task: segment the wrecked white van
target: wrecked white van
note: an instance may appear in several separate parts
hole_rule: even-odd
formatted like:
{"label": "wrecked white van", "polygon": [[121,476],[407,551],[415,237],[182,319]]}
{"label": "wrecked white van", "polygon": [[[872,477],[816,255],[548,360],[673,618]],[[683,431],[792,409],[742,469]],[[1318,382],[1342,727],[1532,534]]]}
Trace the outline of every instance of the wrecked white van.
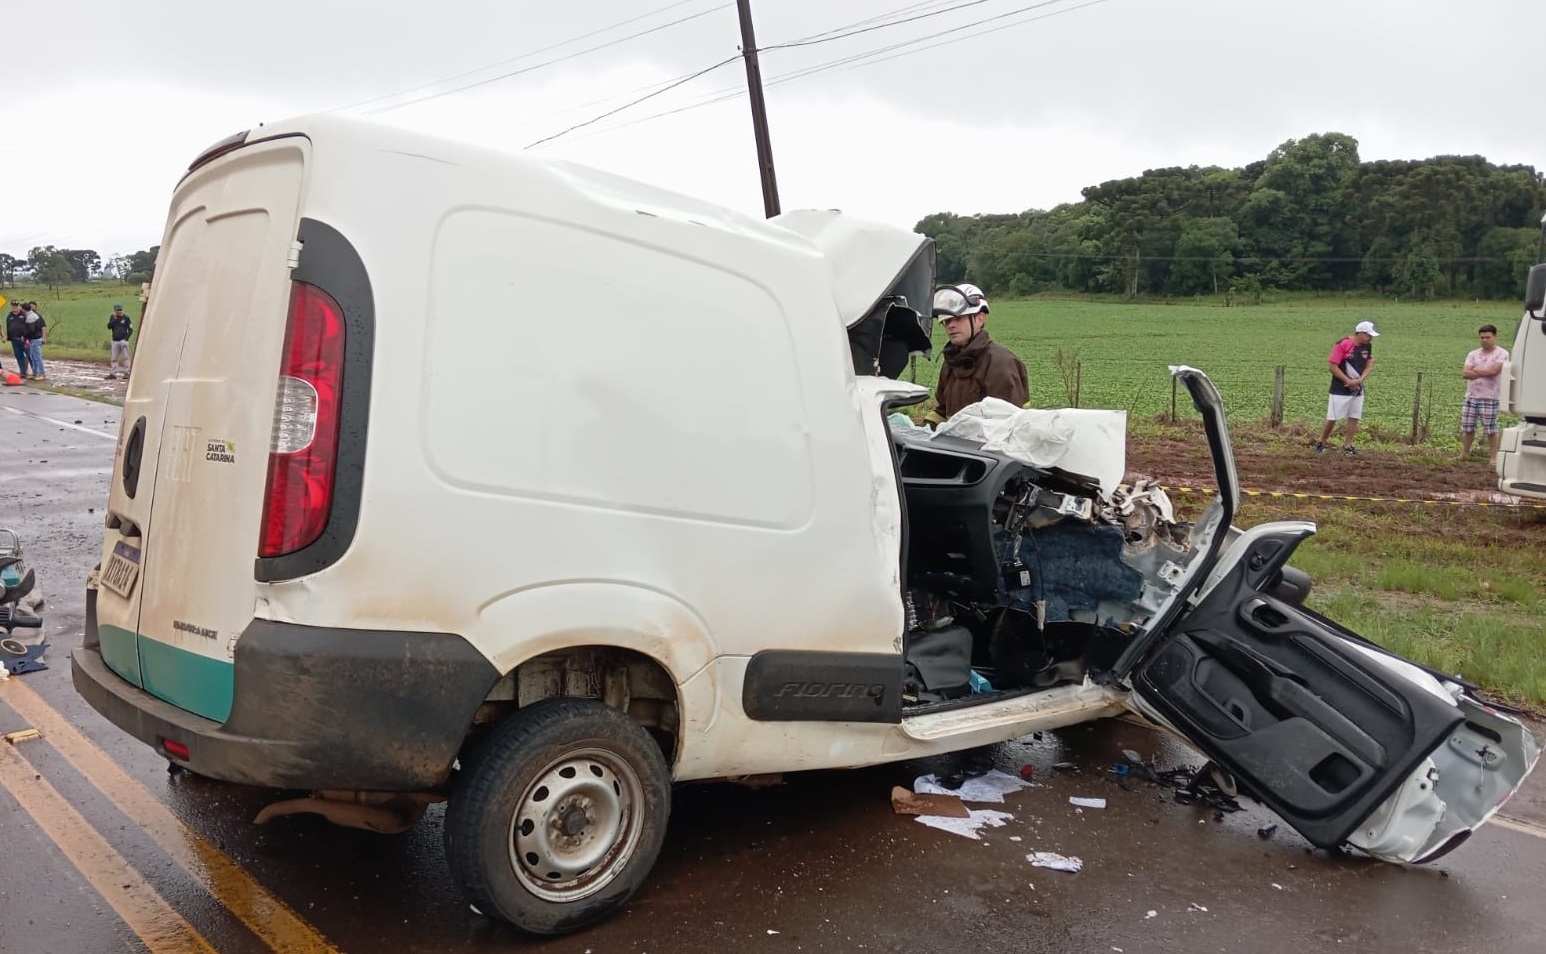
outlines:
{"label": "wrecked white van", "polygon": [[932,287],[932,246],[924,236],[827,212],[794,212],[766,222],[576,166],[505,155],[334,118],[308,118],[243,132],[201,155],[175,190],[124,412],[100,567],[89,586],[86,640],[72,658],[75,686],[95,708],[176,765],[218,780],[315,792],[386,816],[446,797],[445,843],[453,872],[480,909],[536,934],[576,930],[608,916],[643,882],[662,844],[674,782],[874,764],[984,745],[1135,708],[1188,739],[1318,846],[1352,844],[1392,861],[1425,861],[1453,847],[1515,791],[1539,755],[1530,734],[1453,681],[1420,671],[1302,607],[1309,581],[1285,565],[1311,524],[1231,528],[1238,486],[1219,398],[1203,373],[1176,368],[1205,422],[1221,492],[1195,525],[1175,524],[1161,495],[1105,486],[1080,469],[1033,465],[979,441],[890,427],[888,411],[925,398],[924,389],[888,377],[918,344]]}

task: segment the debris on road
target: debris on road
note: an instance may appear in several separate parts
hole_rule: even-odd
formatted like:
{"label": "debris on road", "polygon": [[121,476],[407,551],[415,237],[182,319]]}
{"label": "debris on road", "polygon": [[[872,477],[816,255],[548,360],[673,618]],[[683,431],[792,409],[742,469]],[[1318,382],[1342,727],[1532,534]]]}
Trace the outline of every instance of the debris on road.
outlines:
{"label": "debris on road", "polygon": [[1106,799],[1102,798],[1096,798],[1071,796],[1069,799],[1070,804],[1083,808],[1102,809],[1106,807]]}
{"label": "debris on road", "polygon": [[1208,913],[1208,908],[1193,901],[1190,905],[1189,910],[1196,911],[1204,913]]}
{"label": "debris on road", "polygon": [[1270,824],[1256,830],[1258,837],[1264,840],[1270,839],[1278,828],[1277,824]]}
{"label": "debris on road", "polygon": [[29,728],[15,731],[5,734],[4,739],[13,746],[21,742],[41,738],[41,732],[35,728]]}
{"label": "debris on road", "polygon": [[1082,870],[1083,860],[1074,856],[1067,856],[1052,852],[1037,851],[1027,855],[1027,860],[1031,862],[1032,866],[1070,873],[1077,873]]}
{"label": "debris on road", "polygon": [[[1128,792],[1134,790],[1126,783],[1131,779],[1140,779],[1155,785],[1174,789],[1173,800],[1182,805],[1201,803],[1215,809],[1218,814],[1242,811],[1242,807],[1233,795],[1220,789],[1210,763],[1201,769],[1185,766],[1161,770],[1135,756],[1139,754],[1129,749],[1122,752],[1133,764],[1114,763],[1110,770],[1118,785]],[[1260,837],[1270,837],[1270,832]],[[1275,825],[1268,828],[1275,830]]]}
{"label": "debris on road", "polygon": [[969,810],[969,818],[958,818],[933,815],[917,816],[914,820],[927,826],[975,840],[981,840],[979,832],[983,827],[1001,827],[1015,816],[1009,813],[990,810]]}
{"label": "debris on road", "polygon": [[1022,779],[998,770],[991,770],[977,776],[966,778],[953,787],[944,783],[955,780],[952,776],[944,779],[932,774],[921,776],[914,781],[914,792],[920,794],[954,795],[964,802],[1002,803],[1006,794],[1029,788],[1029,783]]}
{"label": "debris on road", "polygon": [[46,640],[34,645],[25,644],[13,638],[0,639],[0,669],[4,669],[7,675],[19,675],[49,669],[48,665],[41,660],[49,645]]}
{"label": "debris on road", "polygon": [[957,795],[911,792],[900,786],[894,786],[891,793],[891,803],[896,814],[921,816],[926,815],[962,818],[970,818],[970,811]]}

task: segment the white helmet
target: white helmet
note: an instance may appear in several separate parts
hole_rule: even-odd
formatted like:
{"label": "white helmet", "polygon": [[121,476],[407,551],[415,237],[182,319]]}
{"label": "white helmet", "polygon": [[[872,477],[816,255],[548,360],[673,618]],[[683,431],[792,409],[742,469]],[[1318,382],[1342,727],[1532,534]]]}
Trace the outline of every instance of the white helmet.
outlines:
{"label": "white helmet", "polygon": [[964,284],[942,286],[936,290],[933,303],[933,315],[941,319],[989,313],[988,301],[980,288],[973,284]]}

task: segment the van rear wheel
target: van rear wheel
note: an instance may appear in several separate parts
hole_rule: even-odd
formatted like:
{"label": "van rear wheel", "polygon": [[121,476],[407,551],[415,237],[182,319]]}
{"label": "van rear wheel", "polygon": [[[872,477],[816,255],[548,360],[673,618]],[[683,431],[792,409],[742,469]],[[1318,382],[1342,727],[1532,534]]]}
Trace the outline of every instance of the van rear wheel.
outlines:
{"label": "van rear wheel", "polygon": [[536,935],[562,934],[592,926],[609,916],[637,890],[654,864],[664,838],[670,807],[670,774],[661,750],[635,719],[593,700],[557,699],[537,703],[513,713],[477,748],[452,794],[445,817],[445,848],[452,871],[480,910]]}

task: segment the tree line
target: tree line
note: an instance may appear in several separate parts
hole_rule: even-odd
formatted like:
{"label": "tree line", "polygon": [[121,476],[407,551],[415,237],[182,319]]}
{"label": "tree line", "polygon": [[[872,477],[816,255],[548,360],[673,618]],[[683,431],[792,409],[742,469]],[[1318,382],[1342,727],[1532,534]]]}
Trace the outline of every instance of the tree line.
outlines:
{"label": "tree line", "polygon": [[0,252],[0,285],[15,285],[19,276],[55,290],[61,285],[85,282],[109,277],[133,284],[151,281],[159,246],[128,254],[115,254],[105,260],[96,250],[60,248],[50,245],[32,248],[24,257]]}
{"label": "tree line", "polygon": [[939,281],[971,281],[990,293],[1017,295],[1053,290],[1145,296],[1223,293],[1231,299],[1259,302],[1265,290],[1366,291],[1424,299],[1447,296],[1506,298],[1521,296],[1528,267],[1536,261],[1541,215],[1546,206],[1546,179],[1530,165],[1498,166],[1479,156],[1440,156],[1424,160],[1360,161],[1356,138],[1332,131],[1285,142],[1265,158],[1241,168],[1171,167],[1084,188],[1080,202],[1014,214],[964,216],[935,212],[914,227],[935,240]]}

